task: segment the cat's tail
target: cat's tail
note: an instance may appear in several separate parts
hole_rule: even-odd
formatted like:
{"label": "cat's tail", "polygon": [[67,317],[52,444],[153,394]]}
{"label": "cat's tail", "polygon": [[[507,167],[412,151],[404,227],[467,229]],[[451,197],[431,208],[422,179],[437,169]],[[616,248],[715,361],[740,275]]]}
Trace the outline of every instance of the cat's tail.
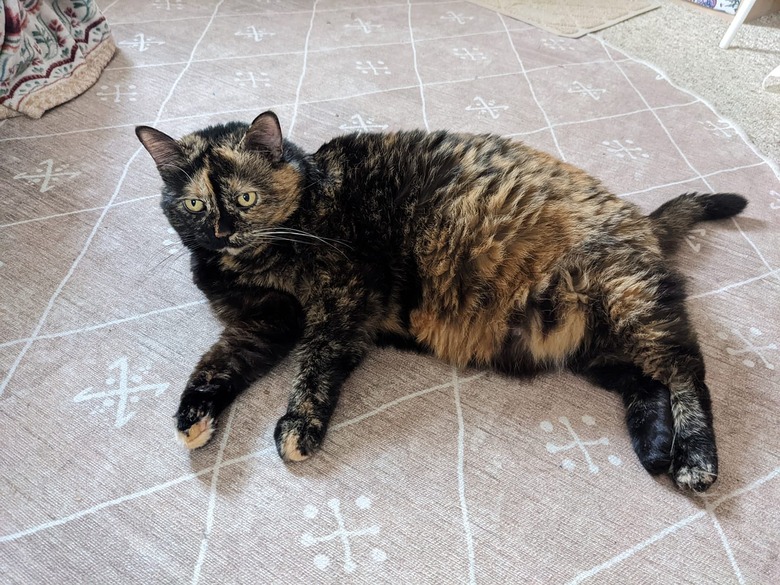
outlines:
{"label": "cat's tail", "polygon": [[724,219],[738,214],[746,207],[747,201],[744,197],[731,193],[716,193],[712,194],[686,193],[666,202],[648,216],[653,220],[653,230],[657,237],[664,253],[668,254],[675,251],[694,224],[701,221]]}

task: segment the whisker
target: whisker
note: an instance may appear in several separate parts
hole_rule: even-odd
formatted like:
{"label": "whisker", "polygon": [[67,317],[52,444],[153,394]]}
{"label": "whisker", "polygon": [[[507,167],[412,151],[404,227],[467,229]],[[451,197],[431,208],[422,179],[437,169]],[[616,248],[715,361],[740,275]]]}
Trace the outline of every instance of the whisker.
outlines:
{"label": "whisker", "polygon": [[299,239],[294,236],[306,236],[311,238],[331,247],[347,259],[347,257],[345,253],[333,244],[317,236],[305,232],[288,230],[285,227],[284,229],[270,230],[269,229],[256,231],[251,234],[255,237],[259,237],[277,239],[282,241],[286,241],[303,244],[312,245],[318,243]]}
{"label": "whisker", "polygon": [[160,269],[165,263],[170,262],[175,262],[187,253],[187,250],[183,250],[174,254],[169,254],[166,256],[156,264],[150,268],[144,273],[147,278],[154,276],[154,273]]}
{"label": "whisker", "polygon": [[334,248],[343,254],[343,252],[337,248],[335,244],[338,244],[346,247],[352,249],[350,245],[343,241],[329,238],[324,238],[298,229],[283,227],[261,230],[256,235],[272,235],[281,234],[293,236],[305,236],[319,241]]}
{"label": "whisker", "polygon": [[264,240],[265,243],[274,243],[283,241],[307,245],[316,245],[316,242],[295,239],[276,236],[272,236],[268,237],[264,236],[258,236],[265,239]]}
{"label": "whisker", "polygon": [[[179,241],[168,242],[163,248],[156,248],[148,257],[146,264],[148,266],[159,257],[163,258],[144,272],[147,277],[152,275],[164,265],[168,261],[176,261],[189,252],[190,244],[194,244],[195,240],[191,235],[187,234],[182,235],[177,233]],[[171,245],[178,249],[171,254],[170,248]]]}
{"label": "whisker", "polygon": [[163,255],[163,258],[144,273],[148,276],[153,275],[162,265],[169,261],[176,261],[189,252],[189,249],[184,245],[181,250],[173,254],[171,254],[164,250],[158,251],[150,257],[150,261],[155,255]]}
{"label": "whisker", "polygon": [[346,241],[338,239],[333,238],[329,238],[322,236],[318,236],[314,234],[293,228],[284,227],[282,229],[302,235],[322,240],[327,241],[338,243],[347,247],[351,249],[351,247]]}

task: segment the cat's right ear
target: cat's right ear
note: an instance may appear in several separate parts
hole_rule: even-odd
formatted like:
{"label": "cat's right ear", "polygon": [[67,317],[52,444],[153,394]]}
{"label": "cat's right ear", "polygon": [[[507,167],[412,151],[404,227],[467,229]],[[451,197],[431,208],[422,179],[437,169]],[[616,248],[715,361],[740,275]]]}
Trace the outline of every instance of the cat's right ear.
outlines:
{"label": "cat's right ear", "polygon": [[185,161],[185,156],[175,139],[156,129],[146,126],[138,126],[134,131],[144,147],[153,158],[158,169],[161,173],[165,168],[177,168],[182,166]]}
{"label": "cat's right ear", "polygon": [[251,124],[243,140],[243,144],[244,148],[262,153],[275,163],[279,162],[283,157],[283,139],[280,124],[277,116],[271,111],[266,111],[255,118]]}

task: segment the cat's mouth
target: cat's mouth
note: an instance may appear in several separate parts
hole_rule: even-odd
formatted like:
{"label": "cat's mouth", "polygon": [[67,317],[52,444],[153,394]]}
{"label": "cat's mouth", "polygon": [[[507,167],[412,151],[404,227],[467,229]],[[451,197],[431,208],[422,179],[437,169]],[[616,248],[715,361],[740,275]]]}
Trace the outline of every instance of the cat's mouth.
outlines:
{"label": "cat's mouth", "polygon": [[201,242],[200,246],[206,249],[211,251],[220,252],[224,250],[232,244],[226,239],[219,238],[221,239],[213,239]]}
{"label": "cat's mouth", "polygon": [[246,247],[231,235],[227,237],[211,238],[206,242],[203,243],[204,247],[213,251],[220,252],[227,252],[234,255]]}

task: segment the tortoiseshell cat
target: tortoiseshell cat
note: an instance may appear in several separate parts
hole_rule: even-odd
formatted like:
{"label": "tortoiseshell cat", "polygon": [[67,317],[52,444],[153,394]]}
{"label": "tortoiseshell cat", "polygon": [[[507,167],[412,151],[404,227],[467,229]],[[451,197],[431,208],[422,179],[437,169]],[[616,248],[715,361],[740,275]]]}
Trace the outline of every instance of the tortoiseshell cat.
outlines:
{"label": "tortoiseshell cat", "polygon": [[457,366],[489,366],[514,374],[566,366],[623,395],[634,450],[650,473],[669,471],[680,487],[703,491],[716,480],[718,468],[710,402],[702,356],[685,309],[683,283],[667,259],[696,221],[730,217],[745,208],[746,199],[734,194],[685,194],[664,204],[647,218],[581,170],[527,146],[497,136],[415,131],[340,136],[309,155],[283,138],[277,116],[268,111],[251,122],[213,126],[176,140],[150,127],[138,127],[135,132],[156,163],[163,180],[162,209],[191,252],[193,278],[226,328],[218,341],[201,359],[184,390],[175,418],[180,437],[188,448],[199,448],[211,438],[218,415],[244,390],[296,346],[299,366],[286,414],[279,420],[274,434],[279,455],[286,461],[304,460],[320,447],[344,381],[374,343],[391,343],[430,352]]}

